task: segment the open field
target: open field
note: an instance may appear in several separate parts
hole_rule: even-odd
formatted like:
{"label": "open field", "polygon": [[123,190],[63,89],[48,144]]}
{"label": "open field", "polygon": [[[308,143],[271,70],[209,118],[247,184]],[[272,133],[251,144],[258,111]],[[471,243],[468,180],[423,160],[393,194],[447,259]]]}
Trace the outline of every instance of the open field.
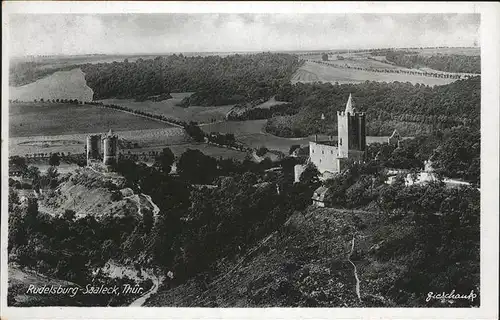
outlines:
{"label": "open field", "polygon": [[[63,152],[80,153],[84,152],[87,133],[76,133],[72,134],[45,136],[13,137],[9,138],[9,155],[21,155],[37,153]],[[161,146],[175,144],[186,143],[189,139],[184,130],[176,127],[168,128],[146,129],[138,130],[115,130],[119,138],[132,143],[137,142],[139,146]],[[97,130],[92,132],[101,132]]]}
{"label": "open field", "polygon": [[230,133],[234,134],[236,137],[243,136],[250,134],[261,133],[267,121],[265,118],[261,120],[232,121],[222,121],[203,125],[199,126],[207,133],[213,132]]}
{"label": "open field", "polygon": [[113,104],[122,106],[155,114],[163,115],[175,119],[183,121],[195,121],[200,123],[209,122],[213,119],[217,121],[225,119],[225,116],[234,105],[208,107],[192,106],[185,108],[176,106],[183,98],[191,95],[192,93],[187,92],[185,93],[171,93],[173,98],[158,102],[149,101],[137,102],[132,99],[105,99],[99,101],[105,104]]}
{"label": "open field", "polygon": [[480,56],[480,48],[478,47],[471,47],[469,48],[427,48],[412,50],[410,51],[417,51],[421,55],[427,56],[440,54],[445,55],[453,55],[451,54],[459,55]]}
{"label": "open field", "polygon": [[[376,56],[371,54],[371,51],[363,51],[361,52],[353,52],[338,54],[329,54],[327,63],[333,65],[344,67],[347,65],[352,68],[379,69],[393,69],[409,71],[422,71],[436,73],[449,73],[447,72],[427,68],[409,69],[395,65],[388,61],[385,56]],[[409,52],[416,52],[420,55],[424,56],[441,55],[459,55],[480,56],[480,48],[425,48],[421,49],[400,49]],[[316,54],[314,55],[301,56],[305,60],[322,61],[322,54]],[[338,56],[345,58],[339,61]]]}
{"label": "open field", "polygon": [[[384,56],[373,56],[368,53],[353,53],[351,54],[329,55],[328,61],[323,61],[329,64],[344,67],[347,65],[351,67],[367,68],[378,69],[390,69],[411,70],[409,69],[393,65],[386,60]],[[307,56],[306,60],[319,61],[323,62],[321,55],[308,57]],[[341,56],[345,59],[338,59],[338,56]]]}
{"label": "open field", "polygon": [[359,57],[339,60],[334,57],[333,59],[329,59],[326,63],[337,66],[342,67],[348,66],[352,68],[356,68],[381,69],[387,69],[406,70],[408,71],[412,69],[409,69],[393,65],[389,63],[383,62],[382,58],[378,57],[378,59],[369,59],[365,57]]}
{"label": "open field", "polygon": [[60,103],[15,103],[10,105],[9,110],[9,131],[10,137],[38,136],[46,136],[87,133],[96,132],[104,132],[110,129],[117,131],[124,131],[144,129],[152,129],[169,128],[167,124],[116,110],[90,105],[79,105]]}
{"label": "open field", "polygon": [[340,69],[306,61],[303,66],[299,68],[297,72],[292,76],[291,82],[294,84],[298,82],[304,82],[304,83],[317,81],[343,84],[346,83],[358,83],[366,81],[391,82],[399,81],[400,82],[410,82],[414,84],[419,83],[432,86],[437,85],[443,85],[455,81],[454,79],[438,78],[415,75],[373,72],[353,69]]}
{"label": "open field", "polygon": [[44,99],[77,99],[80,101],[91,101],[93,97],[93,90],[87,86],[84,73],[78,68],[70,71],[58,71],[49,76],[23,86],[17,87],[9,87],[9,99],[11,100],[30,101]]}

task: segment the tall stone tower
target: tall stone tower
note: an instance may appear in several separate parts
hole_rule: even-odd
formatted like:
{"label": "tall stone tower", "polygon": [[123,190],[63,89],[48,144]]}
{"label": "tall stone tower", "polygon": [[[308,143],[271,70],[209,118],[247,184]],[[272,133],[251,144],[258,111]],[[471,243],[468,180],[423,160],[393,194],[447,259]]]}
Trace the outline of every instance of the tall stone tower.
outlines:
{"label": "tall stone tower", "polygon": [[87,165],[90,165],[92,161],[97,161],[101,159],[101,135],[99,134],[93,134],[95,135],[91,135],[87,136],[86,154],[87,156]]}
{"label": "tall stone tower", "polygon": [[118,136],[113,133],[111,129],[110,130],[106,136],[103,141],[104,143],[104,157],[103,161],[104,165],[109,165],[116,164],[117,160],[118,146]]}
{"label": "tall stone tower", "polygon": [[353,105],[352,97],[350,94],[345,109],[346,110],[337,112],[338,124],[338,158],[348,158],[357,161],[363,159],[366,148],[366,129],[365,114],[356,111]]}

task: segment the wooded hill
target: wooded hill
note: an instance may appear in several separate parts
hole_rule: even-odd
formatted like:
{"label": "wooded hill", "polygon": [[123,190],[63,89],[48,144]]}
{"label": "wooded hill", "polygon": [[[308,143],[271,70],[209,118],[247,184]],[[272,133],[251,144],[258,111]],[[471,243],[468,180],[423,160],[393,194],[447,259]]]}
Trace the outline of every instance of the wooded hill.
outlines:
{"label": "wooded hill", "polygon": [[196,92],[192,96],[182,101],[181,106],[199,105],[203,106],[228,104],[249,101],[264,97],[269,98],[277,88],[287,82],[300,65],[298,57],[294,55],[275,53],[261,53],[252,55],[232,55],[225,57],[216,56],[200,57],[186,57],[182,55],[174,55],[147,60],[139,59],[135,62],[122,62],[87,64],[80,66],[86,75],[87,84],[94,90],[94,99],[117,98],[134,98],[179,92]]}
{"label": "wooded hill", "polygon": [[[366,82],[359,84],[346,84],[336,85],[324,83],[286,85],[281,87],[276,96],[276,100],[290,102],[290,105],[280,105],[280,113],[273,114],[274,118],[270,119],[267,124],[266,129],[269,133],[285,137],[299,137],[319,133],[331,134],[336,135],[337,129],[337,116],[336,112],[344,110],[348,95],[352,94],[355,107],[358,111],[366,112],[368,131],[368,135],[390,135],[395,128],[402,134],[411,136],[422,133],[429,133],[436,129],[450,128],[459,125],[464,125],[477,128],[480,124],[480,76],[469,79],[457,81],[447,85],[433,87],[417,84],[394,82],[395,83]],[[325,119],[321,120],[323,114]]]}

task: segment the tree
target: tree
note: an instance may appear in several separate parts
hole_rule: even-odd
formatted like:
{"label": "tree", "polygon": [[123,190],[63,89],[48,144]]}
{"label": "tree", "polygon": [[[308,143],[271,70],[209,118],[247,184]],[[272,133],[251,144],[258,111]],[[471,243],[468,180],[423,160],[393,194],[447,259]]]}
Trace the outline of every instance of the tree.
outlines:
{"label": "tree", "polygon": [[170,148],[167,147],[162,150],[159,156],[158,161],[163,172],[168,174],[171,170],[173,164],[175,160],[175,157],[173,153]]}
{"label": "tree", "polygon": [[39,188],[40,187],[39,182],[40,184],[40,176],[41,176],[39,168],[34,166],[29,166],[26,170],[23,175],[24,178],[29,179],[31,180],[33,185],[35,188]]}
{"label": "tree", "polygon": [[269,150],[264,146],[261,146],[260,148],[256,150],[256,155],[260,157],[264,156]]}
{"label": "tree", "polygon": [[193,122],[190,122],[185,128],[186,133],[191,137],[197,142],[203,142],[204,140],[205,134],[197,124]]}
{"label": "tree", "polygon": [[54,166],[52,166],[47,169],[46,177],[51,188],[55,188],[57,187],[59,174],[57,168]]}
{"label": "tree", "polygon": [[22,173],[24,173],[24,172],[27,168],[26,158],[18,156],[13,156],[9,158],[9,166],[13,166],[14,167]]}
{"label": "tree", "polygon": [[205,155],[199,150],[187,149],[181,156],[178,162],[177,167],[177,171],[181,177],[193,183],[209,183],[213,178],[216,174],[217,168],[217,163],[216,159]]}
{"label": "tree", "polygon": [[58,153],[55,153],[50,156],[49,161],[50,166],[59,166],[60,164],[60,157]]}
{"label": "tree", "polygon": [[299,179],[301,183],[311,186],[317,186],[319,183],[319,179],[320,173],[317,169],[315,165],[312,163],[308,163],[305,169],[301,174]]}
{"label": "tree", "polygon": [[298,144],[293,144],[292,146],[291,144],[289,151],[289,155],[291,155],[295,150],[300,148],[300,145]]}
{"label": "tree", "polygon": [[327,53],[323,53],[322,56],[322,61],[328,61],[328,54]]}
{"label": "tree", "polygon": [[8,201],[9,207],[9,211],[11,211],[15,205],[19,204],[19,198],[18,194],[14,189],[10,188],[9,189],[9,203]]}
{"label": "tree", "polygon": [[63,218],[68,221],[73,221],[75,219],[76,213],[75,211],[70,209],[66,209],[63,214]]}

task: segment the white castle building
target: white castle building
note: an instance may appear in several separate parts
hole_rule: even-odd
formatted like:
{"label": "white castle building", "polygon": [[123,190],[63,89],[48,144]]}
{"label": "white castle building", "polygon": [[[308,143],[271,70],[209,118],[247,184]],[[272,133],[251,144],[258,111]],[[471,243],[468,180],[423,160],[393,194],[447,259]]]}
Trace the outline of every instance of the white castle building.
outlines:
{"label": "white castle building", "polygon": [[338,134],[337,141],[330,140],[324,141],[313,141],[309,142],[309,157],[304,165],[295,165],[295,182],[299,181],[301,175],[308,163],[313,163],[321,174],[323,178],[327,178],[333,174],[341,171],[348,161],[364,161],[366,146],[366,131],[365,114],[355,111],[352,100],[352,96],[349,95],[345,110],[337,112],[338,126]]}

